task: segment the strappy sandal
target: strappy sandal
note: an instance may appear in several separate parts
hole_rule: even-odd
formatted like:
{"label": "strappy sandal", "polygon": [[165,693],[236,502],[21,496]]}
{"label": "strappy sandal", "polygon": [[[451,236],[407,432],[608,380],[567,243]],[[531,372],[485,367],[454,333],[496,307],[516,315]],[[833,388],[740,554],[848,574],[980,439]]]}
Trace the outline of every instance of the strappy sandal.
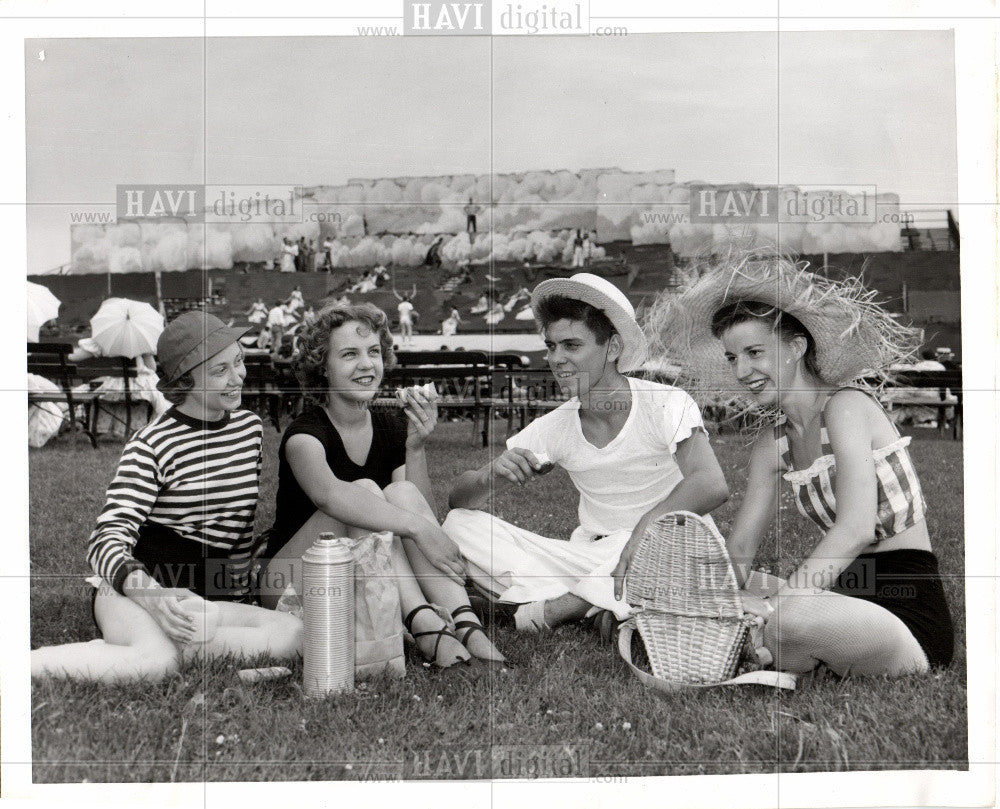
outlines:
{"label": "strappy sandal", "polygon": [[460,664],[469,665],[469,660],[456,657],[453,661],[445,665],[441,664],[437,659],[438,651],[442,637],[450,637],[458,641],[457,636],[448,629],[447,622],[441,629],[418,632],[413,632],[412,625],[415,615],[424,610],[430,610],[440,618],[436,610],[429,604],[422,604],[412,610],[404,619],[404,624],[411,637],[416,641],[425,636],[436,636],[436,642],[429,657],[419,646],[419,641],[416,645],[422,656],[429,660],[430,665],[444,669]]}
{"label": "strappy sandal", "polygon": [[[479,620],[479,616],[475,609],[469,605],[461,605],[452,612],[455,629],[459,634],[458,640],[465,646],[470,635],[474,632],[480,632],[492,643]],[[508,660],[502,660],[477,657],[473,655],[474,659],[482,663],[500,667],[512,668],[513,664]],[[456,620],[460,615],[470,614],[477,620]]]}

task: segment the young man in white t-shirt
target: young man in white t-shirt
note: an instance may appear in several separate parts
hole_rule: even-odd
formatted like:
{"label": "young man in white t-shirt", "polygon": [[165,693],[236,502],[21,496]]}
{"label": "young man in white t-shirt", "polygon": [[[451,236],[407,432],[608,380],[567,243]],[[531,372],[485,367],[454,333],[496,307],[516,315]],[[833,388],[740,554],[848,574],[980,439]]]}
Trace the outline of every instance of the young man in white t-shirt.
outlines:
{"label": "young man in white t-shirt", "polygon": [[[622,597],[624,574],[647,525],[662,514],[683,509],[705,515],[728,499],[727,484],[710,445],[696,403],[681,389],[623,375],[640,367],[645,358],[645,341],[628,298],[605,279],[583,272],[568,279],[551,279],[540,284],[532,294],[532,308],[544,336],[550,368],[559,385],[573,397],[555,410],[539,418],[507,440],[507,450],[489,464],[459,476],[451,487],[449,502],[452,509],[442,527],[463,551],[472,583],[499,603],[520,604],[513,617],[519,630],[536,632],[607,609],[621,620],[630,610]],[[551,469],[553,463],[565,468],[578,491],[580,524],[567,542],[534,534],[486,513],[491,483],[524,486]]]}

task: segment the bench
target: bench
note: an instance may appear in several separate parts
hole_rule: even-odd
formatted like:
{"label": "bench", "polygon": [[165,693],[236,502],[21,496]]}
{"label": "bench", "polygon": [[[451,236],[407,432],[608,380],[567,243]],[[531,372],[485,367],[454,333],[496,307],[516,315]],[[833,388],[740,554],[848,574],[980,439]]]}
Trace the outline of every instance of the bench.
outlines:
{"label": "bench", "polygon": [[80,394],[72,392],[73,382],[77,375],[77,367],[68,361],[68,356],[74,351],[74,345],[62,343],[40,343],[28,342],[27,347],[27,372],[47,379],[55,383],[59,388],[59,392],[28,391],[28,405],[47,403],[66,404],[68,408],[69,430],[74,434],[81,432],[86,435],[95,450],[98,446],[95,436],[86,423],[77,419],[76,408],[80,405],[89,406],[95,397],[93,394]]}
{"label": "bench", "polygon": [[258,354],[244,353],[244,362],[246,374],[244,379],[242,396],[247,408],[253,410],[263,419],[269,418],[277,431],[281,431],[280,420],[283,402],[283,395],[279,385],[279,378],[270,354]]}
{"label": "bench", "polygon": [[490,414],[503,411],[506,416],[508,437],[512,433],[515,414],[520,412],[520,404],[517,400],[516,391],[518,387],[517,378],[530,368],[530,360],[521,354],[509,352],[499,352],[486,355],[493,370],[490,404]]}
{"label": "bench", "polygon": [[[939,371],[908,371],[896,372],[893,376],[892,383],[882,390],[880,400],[890,413],[896,406],[916,406],[936,408],[938,412],[937,426],[940,432],[944,432],[948,408],[953,408],[952,423],[952,437],[957,440],[961,437],[963,423],[963,404],[962,373],[961,369]],[[906,395],[906,389],[937,389],[938,398],[929,400],[926,396]]]}
{"label": "bench", "polygon": [[512,378],[511,386],[514,402],[514,408],[519,420],[518,429],[522,429],[536,417],[557,408],[567,401],[570,397],[564,394],[549,369],[522,368],[516,371]]}
{"label": "bench", "polygon": [[488,445],[488,428],[492,402],[493,368],[486,353],[478,351],[412,351],[396,353],[396,365],[385,373],[380,399],[383,404],[395,396],[394,389],[433,382],[442,398],[438,401],[438,409],[472,413],[474,435],[481,431],[483,447]]}
{"label": "bench", "polygon": [[[124,436],[127,441],[132,433],[132,408],[135,402],[132,396],[131,383],[137,376],[137,371],[132,361],[123,357],[92,357],[76,364],[76,377],[92,386],[96,380],[106,377],[122,378],[123,382],[123,394],[125,406],[125,414],[124,419],[107,406],[106,391],[92,390],[93,398],[87,403],[85,412],[88,428],[95,437],[99,436],[98,429],[99,414],[103,412],[124,425]],[[151,410],[148,402],[143,403]]]}

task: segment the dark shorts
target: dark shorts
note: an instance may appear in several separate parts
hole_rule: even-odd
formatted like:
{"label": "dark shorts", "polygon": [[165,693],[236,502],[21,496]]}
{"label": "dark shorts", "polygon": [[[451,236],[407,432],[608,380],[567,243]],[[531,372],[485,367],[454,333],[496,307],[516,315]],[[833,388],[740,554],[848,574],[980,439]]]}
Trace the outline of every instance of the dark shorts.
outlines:
{"label": "dark shorts", "polygon": [[931,667],[949,665],[954,656],[954,627],[942,584],[936,555],[928,551],[909,549],[891,551],[861,554],[839,577],[831,591],[877,604],[899,618],[912,633],[926,654]]}
{"label": "dark shorts", "polygon": [[[133,556],[160,585],[166,588],[184,588],[208,600],[244,603],[254,603],[255,592],[247,593],[244,587],[236,587],[230,568],[229,560],[224,557],[210,558],[207,554],[208,548],[200,543],[185,539],[169,528],[148,521],[140,528],[140,536],[133,549]],[[94,588],[91,598],[91,612],[95,627],[100,631],[96,619],[95,606],[98,589]],[[100,586],[110,586],[105,583]]]}

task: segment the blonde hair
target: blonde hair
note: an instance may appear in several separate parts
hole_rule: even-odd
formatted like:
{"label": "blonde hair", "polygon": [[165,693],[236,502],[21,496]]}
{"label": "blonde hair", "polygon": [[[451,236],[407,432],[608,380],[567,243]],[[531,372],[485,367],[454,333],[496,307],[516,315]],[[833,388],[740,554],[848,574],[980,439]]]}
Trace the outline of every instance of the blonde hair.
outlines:
{"label": "blonde hair", "polygon": [[314,322],[306,327],[300,335],[298,343],[299,352],[293,362],[293,369],[306,399],[314,404],[325,404],[327,396],[329,383],[326,372],[329,349],[330,336],[333,331],[347,323],[356,322],[363,324],[379,336],[384,370],[390,370],[395,364],[395,355],[393,349],[393,341],[386,314],[370,303],[327,306],[318,313]]}

